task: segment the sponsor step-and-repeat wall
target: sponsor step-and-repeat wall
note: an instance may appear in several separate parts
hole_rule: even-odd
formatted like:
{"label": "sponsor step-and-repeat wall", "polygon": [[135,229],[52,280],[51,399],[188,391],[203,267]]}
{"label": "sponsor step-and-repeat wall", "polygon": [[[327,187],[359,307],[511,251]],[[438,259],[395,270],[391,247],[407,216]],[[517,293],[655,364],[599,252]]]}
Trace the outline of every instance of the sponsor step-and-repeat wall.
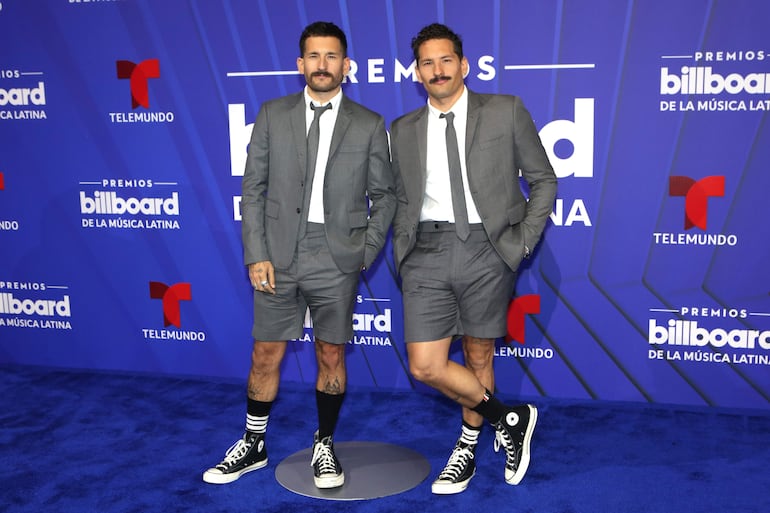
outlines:
{"label": "sponsor step-and-repeat wall", "polygon": [[[240,185],[253,120],[263,101],[298,91],[304,84],[296,69],[299,33],[310,21],[332,20],[347,32],[352,68],[343,92],[391,120],[426,103],[423,87],[416,81],[410,41],[423,25],[439,20],[462,34],[471,69],[466,82],[473,91],[521,95],[531,113],[559,179],[559,192],[542,242],[521,271],[509,311],[509,334],[495,349],[498,390],[511,396],[612,400],[770,409],[770,201],[770,39],[765,28],[770,16],[770,3],[760,0],[670,2],[666,0],[507,1],[322,0],[289,2],[218,0],[0,0],[0,363],[244,379],[250,362],[251,290],[242,260],[239,211]],[[389,242],[376,264],[361,276],[348,355],[351,384],[388,388],[410,388],[399,286]],[[304,338],[291,342],[283,369],[283,380],[313,383],[316,369],[308,318]]]}

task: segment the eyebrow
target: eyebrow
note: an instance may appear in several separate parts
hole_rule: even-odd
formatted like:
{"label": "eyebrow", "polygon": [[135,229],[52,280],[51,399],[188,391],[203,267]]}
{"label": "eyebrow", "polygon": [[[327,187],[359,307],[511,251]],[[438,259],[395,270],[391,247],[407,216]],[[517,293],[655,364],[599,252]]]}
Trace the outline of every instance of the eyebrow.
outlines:
{"label": "eyebrow", "polygon": [[342,52],[336,51],[326,51],[317,50],[313,51],[309,51],[305,53],[308,55],[319,55],[323,53],[323,54],[328,55],[342,55]]}
{"label": "eyebrow", "polygon": [[438,60],[446,58],[451,58],[451,57],[456,54],[450,53],[449,54],[445,54],[440,56],[432,57],[427,57],[419,59],[418,62],[419,63],[426,61],[433,60]]}

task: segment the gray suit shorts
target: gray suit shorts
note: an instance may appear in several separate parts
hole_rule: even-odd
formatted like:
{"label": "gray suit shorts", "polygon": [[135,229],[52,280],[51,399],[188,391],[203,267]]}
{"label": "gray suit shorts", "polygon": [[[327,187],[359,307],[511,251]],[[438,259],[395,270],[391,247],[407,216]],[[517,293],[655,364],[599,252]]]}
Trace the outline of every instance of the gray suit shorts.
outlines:
{"label": "gray suit shorts", "polygon": [[275,269],[276,295],[254,290],[254,321],[252,329],[252,337],[258,341],[283,341],[301,338],[306,311],[310,309],[314,338],[337,345],[347,343],[353,337],[352,318],[355,297],[360,276],[360,272],[344,273],[339,270],[329,252],[323,224],[308,223],[307,234],[299,243],[295,257],[288,269]]}
{"label": "gray suit shorts", "polygon": [[490,242],[482,225],[473,225],[469,238],[463,242],[456,235],[453,224],[442,222],[422,222],[420,226],[415,246],[401,266],[405,342],[433,341],[455,336],[467,335],[475,337],[492,339],[505,336],[507,332],[507,310],[514,291],[516,275],[500,257]]}

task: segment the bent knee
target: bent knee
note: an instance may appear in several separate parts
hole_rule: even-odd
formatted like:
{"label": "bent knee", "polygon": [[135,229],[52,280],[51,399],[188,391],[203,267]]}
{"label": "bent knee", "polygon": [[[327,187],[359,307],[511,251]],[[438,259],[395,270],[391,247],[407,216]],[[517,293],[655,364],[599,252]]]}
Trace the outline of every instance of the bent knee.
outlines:
{"label": "bent knee", "polygon": [[423,383],[430,384],[437,382],[442,374],[441,366],[435,364],[430,362],[420,363],[422,362],[411,362],[409,367],[411,375],[417,380]]}
{"label": "bent knee", "polygon": [[466,367],[475,370],[482,370],[492,366],[494,357],[494,341],[488,341],[484,339],[471,339],[466,341],[463,345],[464,358]]}
{"label": "bent knee", "polygon": [[488,354],[481,355],[477,354],[471,355],[465,355],[465,363],[466,367],[475,371],[479,370],[483,370],[492,367],[493,363],[492,352]]}

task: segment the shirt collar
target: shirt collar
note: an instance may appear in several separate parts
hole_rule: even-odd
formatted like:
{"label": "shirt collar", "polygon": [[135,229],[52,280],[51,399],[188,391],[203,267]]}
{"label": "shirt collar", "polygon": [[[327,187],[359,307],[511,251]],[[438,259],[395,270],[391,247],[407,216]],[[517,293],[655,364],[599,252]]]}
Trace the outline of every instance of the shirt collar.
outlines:
{"label": "shirt collar", "polygon": [[[455,118],[462,117],[466,117],[468,104],[468,91],[467,87],[463,86],[463,91],[461,95],[458,99],[447,112],[454,112]],[[430,114],[438,118],[440,115],[445,113],[433,106],[428,99],[428,107]]]}
{"label": "shirt collar", "polygon": [[[342,90],[340,89],[336,95],[327,103],[331,103],[333,111],[337,112],[339,110],[339,106],[341,102],[342,96]],[[305,86],[303,94],[307,110],[311,109],[310,108],[310,104],[313,103],[317,106],[322,106],[327,104],[321,104],[311,99],[308,93],[308,86]]]}

